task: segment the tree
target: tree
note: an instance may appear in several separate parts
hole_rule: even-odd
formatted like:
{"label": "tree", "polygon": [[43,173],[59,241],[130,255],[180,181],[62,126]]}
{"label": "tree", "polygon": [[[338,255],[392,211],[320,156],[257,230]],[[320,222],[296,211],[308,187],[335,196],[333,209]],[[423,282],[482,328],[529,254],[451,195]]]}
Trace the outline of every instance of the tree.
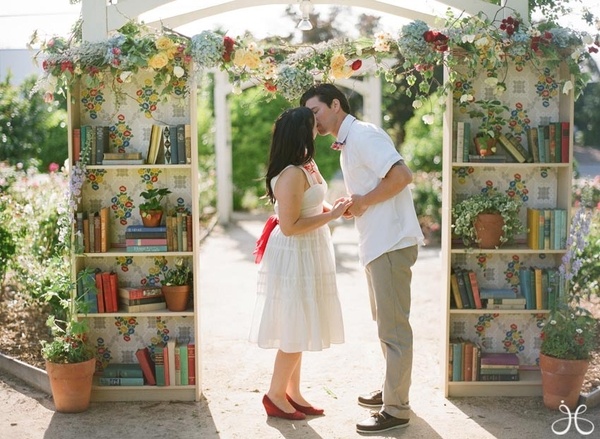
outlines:
{"label": "tree", "polygon": [[16,88],[10,84],[11,78],[9,74],[6,79],[0,83],[0,161],[7,161],[11,166],[21,162],[24,167],[34,166],[42,170],[47,170],[50,163],[55,162],[61,165],[67,157],[66,106],[65,100],[55,101],[50,104],[44,102],[40,92],[30,93],[36,83],[36,77],[27,78],[20,87]]}

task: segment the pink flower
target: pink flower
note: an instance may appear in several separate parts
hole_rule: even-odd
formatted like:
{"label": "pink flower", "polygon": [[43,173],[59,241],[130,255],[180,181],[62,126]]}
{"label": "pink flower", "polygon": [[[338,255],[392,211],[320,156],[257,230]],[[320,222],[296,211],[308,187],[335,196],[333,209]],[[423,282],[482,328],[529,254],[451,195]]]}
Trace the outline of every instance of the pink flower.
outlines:
{"label": "pink flower", "polygon": [[57,163],[53,162],[49,164],[49,172],[52,173],[53,173],[59,170],[59,165]]}

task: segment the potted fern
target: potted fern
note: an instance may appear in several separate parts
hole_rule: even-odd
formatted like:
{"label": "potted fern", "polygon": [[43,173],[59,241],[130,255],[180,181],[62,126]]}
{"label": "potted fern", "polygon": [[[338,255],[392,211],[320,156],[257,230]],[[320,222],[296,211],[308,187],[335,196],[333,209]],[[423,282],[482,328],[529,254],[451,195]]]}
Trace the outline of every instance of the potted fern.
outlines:
{"label": "potted fern", "polygon": [[519,216],[521,202],[515,198],[495,190],[490,190],[467,198],[461,202],[455,204],[451,211],[453,220],[452,227],[454,234],[462,239],[465,245],[469,246],[476,244],[481,248],[496,248],[507,242],[512,241],[514,237],[525,230]]}

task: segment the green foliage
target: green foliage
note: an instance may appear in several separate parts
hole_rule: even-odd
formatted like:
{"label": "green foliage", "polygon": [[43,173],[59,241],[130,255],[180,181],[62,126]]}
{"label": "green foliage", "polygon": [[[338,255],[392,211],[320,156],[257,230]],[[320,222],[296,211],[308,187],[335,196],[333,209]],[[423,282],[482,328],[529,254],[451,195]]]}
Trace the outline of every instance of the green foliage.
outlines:
{"label": "green foliage", "polygon": [[546,355],[556,358],[573,360],[588,359],[591,353],[595,348],[597,343],[596,334],[597,322],[586,309],[578,308],[566,307],[552,312],[543,327],[541,335],[542,343],[540,348],[540,352]]}
{"label": "green foliage", "polygon": [[591,146],[600,147],[600,127],[598,111],[600,107],[600,83],[595,82],[587,84],[578,100],[575,102],[575,124],[582,136],[580,142],[586,146]]}
{"label": "green foliage", "polygon": [[163,278],[162,285],[169,286],[181,286],[190,284],[192,280],[192,273],[191,269],[187,263],[185,262],[183,258],[178,258],[175,262],[175,266],[163,273],[162,272]]}
{"label": "green foliage", "polygon": [[47,169],[52,162],[61,164],[67,159],[66,106],[65,101],[55,101],[50,104],[45,103],[40,93],[36,92],[30,95],[30,91],[34,88],[35,78],[29,78],[20,87],[16,88],[10,84],[10,75],[0,85],[0,161],[7,161],[11,166],[22,162],[26,169],[32,165],[41,169]]}
{"label": "green foliage", "polygon": [[140,194],[146,201],[138,205],[139,209],[143,211],[158,210],[163,210],[163,206],[161,205],[162,199],[172,192],[167,188],[153,188],[146,191],[141,192]]}
{"label": "green foliage", "polygon": [[427,244],[439,244],[441,236],[442,210],[441,207],[442,185],[441,172],[429,172],[417,171],[413,173],[413,183],[412,192],[416,213]]}
{"label": "green foliage", "polygon": [[519,218],[519,211],[522,203],[516,199],[496,190],[489,190],[469,197],[460,202],[455,204],[452,209],[453,231],[457,236],[462,238],[465,245],[471,245],[478,242],[476,231],[474,225],[476,219],[479,214],[498,213],[502,216],[504,223],[502,228],[503,232],[500,242],[505,243],[510,241],[518,234],[524,232],[524,227]]}
{"label": "green foliage", "polygon": [[10,213],[7,212],[8,208],[7,204],[10,203],[10,199],[4,195],[0,195],[0,287],[3,287],[6,273],[8,269],[10,260],[13,258],[16,250],[16,245],[15,240],[10,231],[6,226],[9,220]]}
{"label": "green foliage", "polygon": [[[406,133],[405,141],[401,149],[401,153],[411,169],[426,172],[441,172],[442,168],[442,150],[443,138],[442,129],[443,109],[432,95],[423,106],[415,111],[414,116],[407,122],[405,127]],[[424,124],[422,118],[427,114],[434,113],[434,120],[432,124]]]}

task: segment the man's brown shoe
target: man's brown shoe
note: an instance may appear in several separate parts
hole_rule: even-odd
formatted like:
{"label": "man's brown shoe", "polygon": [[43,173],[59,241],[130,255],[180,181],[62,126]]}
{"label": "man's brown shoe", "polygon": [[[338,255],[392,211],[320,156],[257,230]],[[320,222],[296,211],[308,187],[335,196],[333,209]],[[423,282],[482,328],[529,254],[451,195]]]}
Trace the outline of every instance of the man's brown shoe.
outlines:
{"label": "man's brown shoe", "polygon": [[360,395],[358,398],[358,404],[364,407],[371,408],[378,408],[383,405],[382,394],[382,390],[377,390],[365,395]]}
{"label": "man's brown shoe", "polygon": [[388,414],[384,411],[380,412],[373,412],[370,418],[357,424],[356,429],[358,433],[367,434],[374,434],[398,428],[406,427],[409,423],[409,419],[403,419],[394,417]]}

